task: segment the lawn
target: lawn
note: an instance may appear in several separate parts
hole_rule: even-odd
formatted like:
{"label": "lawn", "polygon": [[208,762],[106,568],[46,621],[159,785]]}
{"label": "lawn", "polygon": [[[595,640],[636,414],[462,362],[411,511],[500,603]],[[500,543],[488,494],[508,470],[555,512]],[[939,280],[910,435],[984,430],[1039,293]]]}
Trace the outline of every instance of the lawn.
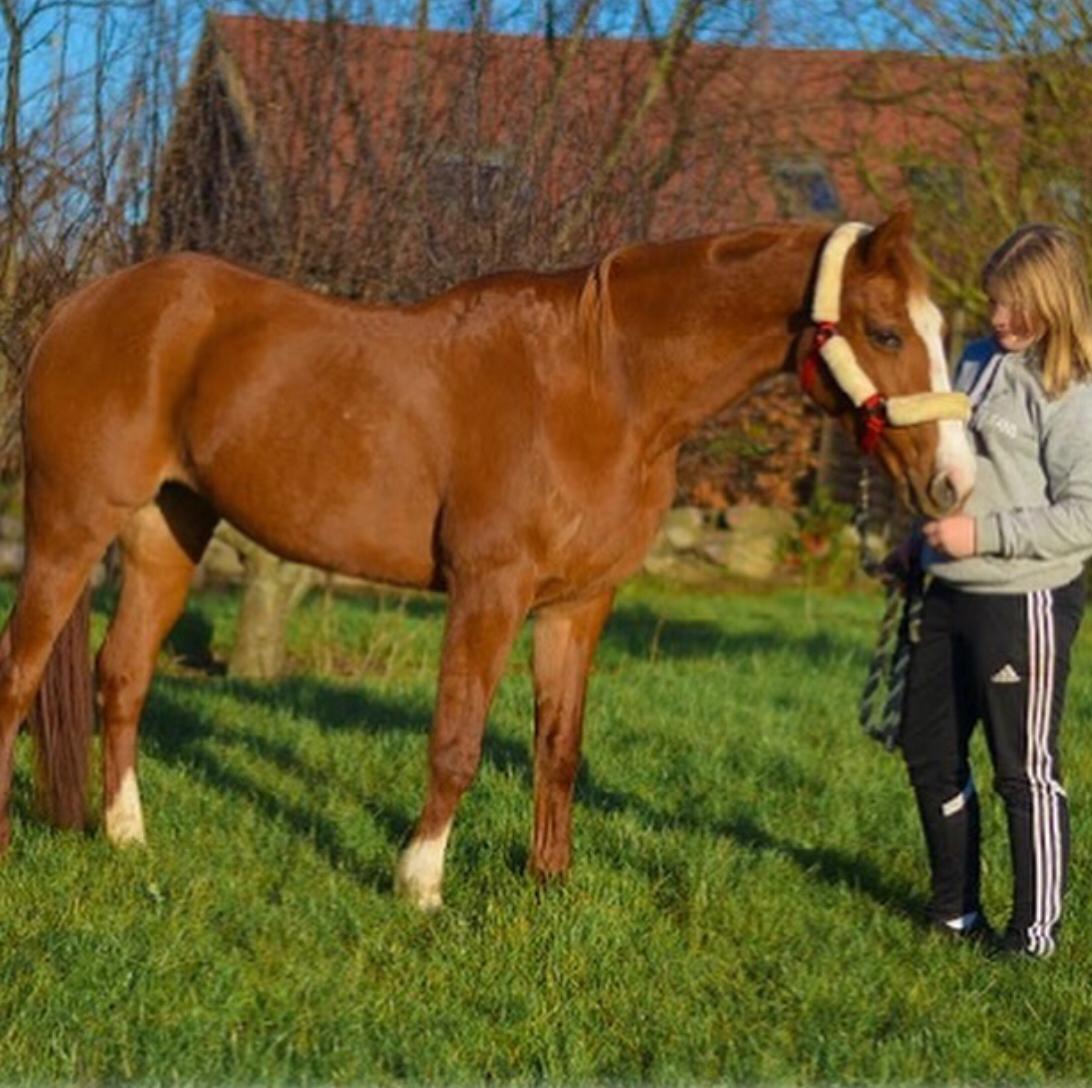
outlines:
{"label": "lawn", "polygon": [[[1029,1083],[1084,1081],[1092,1068],[1092,908],[1088,860],[1092,847],[1092,634],[1079,640],[1064,741],[1075,849],[1062,950],[1051,962],[996,961],[938,939],[919,924],[926,883],[924,851],[902,762],[859,734],[854,714],[882,601],[877,597],[682,591],[640,582],[625,589],[603,640],[589,698],[584,764],[576,791],[574,872],[565,886],[538,889],[525,874],[530,824],[530,681],[526,632],[496,697],[478,781],[463,803],[450,845],[443,912],[424,917],[392,896],[392,866],[418,812],[443,602],[394,594],[307,604],[291,630],[291,675],[274,685],[231,681],[199,665],[230,645],[234,599],[199,593],[169,642],[145,713],[141,763],[149,848],[112,851],[100,835],[57,834],[32,815],[28,742],[19,742],[13,849],[0,869],[0,1082],[377,1083]],[[1010,876],[999,803],[984,787],[986,907],[1003,922]],[[990,781],[982,743],[977,744],[980,783]]]}

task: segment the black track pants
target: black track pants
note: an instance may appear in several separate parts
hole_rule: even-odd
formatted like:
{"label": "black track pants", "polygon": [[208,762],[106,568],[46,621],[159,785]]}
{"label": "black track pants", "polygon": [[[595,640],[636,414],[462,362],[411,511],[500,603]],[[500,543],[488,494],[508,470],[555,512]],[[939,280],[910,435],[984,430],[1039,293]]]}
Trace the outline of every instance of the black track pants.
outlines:
{"label": "black track pants", "polygon": [[968,759],[968,743],[975,724],[983,720],[995,774],[994,787],[1003,799],[1007,815],[1014,881],[1012,914],[1007,933],[1035,955],[1052,953],[1061,916],[1069,849],[1068,811],[1058,753],[1058,739],[1071,646],[1080,624],[1084,601],[1083,578],[1057,589],[1021,594],[978,594],[962,592],[935,578],[927,593],[920,637],[911,658],[901,740],[927,842],[932,876],[931,917],[938,922],[953,922],[979,911],[979,805]]}

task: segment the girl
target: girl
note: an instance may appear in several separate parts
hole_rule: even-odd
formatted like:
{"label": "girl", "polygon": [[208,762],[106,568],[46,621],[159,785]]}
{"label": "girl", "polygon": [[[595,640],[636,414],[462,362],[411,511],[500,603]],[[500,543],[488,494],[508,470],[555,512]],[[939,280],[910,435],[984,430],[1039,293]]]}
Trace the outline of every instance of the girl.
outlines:
{"label": "girl", "polygon": [[[1092,554],[1092,316],[1082,251],[1075,237],[1057,226],[1034,224],[1019,228],[989,259],[983,273],[994,337],[971,345],[962,358],[955,382],[972,400],[971,430],[978,462],[977,485],[962,513],[925,523],[923,561],[932,578],[910,667],[901,741],[926,838],[932,877],[930,921],[944,932],[966,939],[988,938],[1000,949],[1046,957],[1056,948],[1068,860],[1068,813],[1058,756],[1058,739],[1070,650],[1084,611],[1083,561]],[[979,896],[979,805],[968,759],[968,740],[978,719],[983,720],[996,781],[1007,815],[1013,874],[1013,911],[1003,935],[995,939],[984,918]]]}

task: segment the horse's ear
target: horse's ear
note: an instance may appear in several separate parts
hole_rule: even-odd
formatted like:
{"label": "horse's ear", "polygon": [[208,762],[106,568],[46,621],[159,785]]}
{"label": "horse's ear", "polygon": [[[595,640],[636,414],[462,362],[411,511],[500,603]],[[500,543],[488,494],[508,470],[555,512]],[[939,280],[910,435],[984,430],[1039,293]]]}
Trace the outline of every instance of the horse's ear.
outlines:
{"label": "horse's ear", "polygon": [[889,268],[892,264],[903,265],[909,253],[913,234],[913,207],[909,204],[902,204],[861,241],[861,251],[865,266],[871,269]]}

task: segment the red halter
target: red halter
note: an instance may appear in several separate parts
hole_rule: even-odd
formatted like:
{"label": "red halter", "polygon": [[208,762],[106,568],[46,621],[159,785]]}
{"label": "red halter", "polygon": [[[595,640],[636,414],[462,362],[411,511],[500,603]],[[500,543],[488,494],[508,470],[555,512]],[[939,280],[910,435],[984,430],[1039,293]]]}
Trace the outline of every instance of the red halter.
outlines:
{"label": "red halter", "polygon": [[819,377],[819,370],[821,359],[820,351],[824,344],[838,332],[836,326],[833,322],[821,321],[815,323],[815,331],[811,348],[803,359],[799,373],[801,385],[806,395],[815,400],[815,391]]}
{"label": "red halter", "polygon": [[[862,453],[869,454],[874,451],[888,423],[885,397],[877,392],[855,407],[858,445]],[[819,368],[822,362],[821,349],[832,337],[838,334],[837,326],[831,321],[817,321],[815,325],[815,331],[811,348],[803,359],[799,373],[801,385],[805,393],[814,400],[816,387],[819,379]]]}

